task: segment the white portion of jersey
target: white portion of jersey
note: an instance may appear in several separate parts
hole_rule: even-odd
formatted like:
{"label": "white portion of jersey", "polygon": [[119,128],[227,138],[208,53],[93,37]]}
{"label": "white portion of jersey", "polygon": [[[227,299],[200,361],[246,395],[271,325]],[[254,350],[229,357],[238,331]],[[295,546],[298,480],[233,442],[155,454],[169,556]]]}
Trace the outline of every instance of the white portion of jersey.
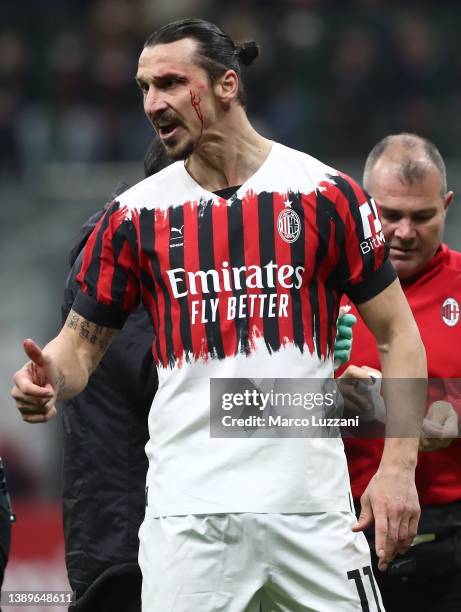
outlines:
{"label": "white portion of jersey", "polygon": [[159,387],[152,406],[149,419],[150,440],[145,448],[149,459],[147,515],[152,516],[238,512],[302,513],[307,512],[350,511],[349,481],[342,440],[337,438],[210,438],[210,378],[291,378],[332,377],[332,360],[323,362],[292,347],[285,347],[269,356],[262,338],[257,349],[249,356],[241,355],[231,358],[186,364],[173,370],[159,369]]}
{"label": "white portion of jersey", "polygon": [[[315,190],[320,182],[329,180],[327,175],[338,175],[337,171],[308,155],[274,142],[271,150],[267,158],[253,176],[240,187],[236,194],[238,198],[251,189],[257,193],[264,191],[284,193],[288,191],[308,194]],[[172,164],[158,173],[147,178],[121,194],[117,198],[121,205],[125,205],[129,208],[165,209],[170,207],[181,206],[187,201],[192,202],[198,201],[203,198],[219,200],[218,196],[204,189],[188,174],[183,161],[179,161]]]}

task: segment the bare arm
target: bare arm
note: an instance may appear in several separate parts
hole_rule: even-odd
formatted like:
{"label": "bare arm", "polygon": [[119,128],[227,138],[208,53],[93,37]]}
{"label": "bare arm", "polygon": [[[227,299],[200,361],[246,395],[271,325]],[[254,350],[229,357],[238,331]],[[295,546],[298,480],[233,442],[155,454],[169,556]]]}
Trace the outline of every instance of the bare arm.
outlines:
{"label": "bare arm", "polygon": [[[409,547],[417,529],[420,511],[414,479],[420,433],[425,408],[427,367],[425,352],[418,329],[397,279],[379,295],[358,307],[360,314],[376,338],[380,355],[384,383],[383,387],[387,413],[387,435],[379,468],[361,499],[362,510],[356,530],[365,529],[375,518],[376,547],[380,569],[386,569],[388,563],[397,552],[403,552]],[[388,437],[392,435],[401,437]]]}
{"label": "bare arm", "polygon": [[14,386],[11,393],[24,420],[31,423],[46,422],[56,414],[56,400],[72,398],[85,388],[91,374],[95,370],[118,330],[97,325],[71,310],[65,323],[59,334],[41,350],[32,340],[24,340],[24,349],[30,360],[14,374]]}

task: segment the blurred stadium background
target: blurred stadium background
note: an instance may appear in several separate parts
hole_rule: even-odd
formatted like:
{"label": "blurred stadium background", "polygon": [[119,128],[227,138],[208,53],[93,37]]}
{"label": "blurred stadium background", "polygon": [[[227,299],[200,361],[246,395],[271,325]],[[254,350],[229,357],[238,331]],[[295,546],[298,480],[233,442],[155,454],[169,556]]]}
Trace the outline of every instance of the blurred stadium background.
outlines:
{"label": "blurred stadium background", "polygon": [[25,361],[20,344],[27,335],[44,344],[60,327],[60,307],[69,247],[81,223],[104,203],[120,179],[132,184],[142,177],[142,157],[153,133],[142,111],[140,98],[133,79],[140,49],[147,35],[159,25],[184,16],[199,16],[216,22],[238,40],[256,39],[262,46],[261,56],[248,72],[249,114],[258,128],[271,138],[305,151],[360,178],[364,159],[371,146],[384,135],[404,130],[432,138],[447,161],[449,187],[456,191],[445,238],[452,247],[461,248],[461,215],[456,197],[461,191],[461,69],[460,7],[458,1],[397,3],[381,0],[332,1],[308,0],[235,0],[228,2],[201,0],[2,0],[0,30],[0,276],[1,306],[0,329],[0,387],[1,393],[0,446],[18,519],[15,528],[12,560],[6,576],[5,589],[51,589],[66,588],[59,520],[60,470],[60,422],[36,427],[22,423],[10,401],[11,373]]}

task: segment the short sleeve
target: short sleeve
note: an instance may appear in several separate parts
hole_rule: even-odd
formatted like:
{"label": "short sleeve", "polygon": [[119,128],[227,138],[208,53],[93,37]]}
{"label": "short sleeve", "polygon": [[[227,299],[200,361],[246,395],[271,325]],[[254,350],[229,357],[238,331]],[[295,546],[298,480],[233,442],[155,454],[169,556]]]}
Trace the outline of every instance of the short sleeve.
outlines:
{"label": "short sleeve", "polygon": [[128,315],[138,306],[140,294],[139,285],[139,264],[137,235],[134,222],[135,212],[121,206],[118,201],[114,201],[108,208],[92,232],[85,247],[81,269],[76,279],[80,287],[72,307],[79,314],[99,325],[116,328],[121,328]]}
{"label": "short sleeve", "polygon": [[342,238],[339,247],[339,258],[337,274],[337,280],[342,292],[346,294],[354,303],[359,304],[371,299],[377,295],[386,288],[398,277],[388,257],[388,249],[386,245],[379,215],[378,206],[370,196],[351,178],[343,174],[332,177],[336,187],[336,203],[337,220],[342,229],[336,233]]}

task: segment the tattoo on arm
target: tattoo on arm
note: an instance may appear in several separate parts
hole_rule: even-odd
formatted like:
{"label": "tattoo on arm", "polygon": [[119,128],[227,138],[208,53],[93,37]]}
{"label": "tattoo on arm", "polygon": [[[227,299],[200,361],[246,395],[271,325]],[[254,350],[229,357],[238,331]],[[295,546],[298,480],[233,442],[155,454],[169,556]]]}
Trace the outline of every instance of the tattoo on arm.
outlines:
{"label": "tattoo on arm", "polygon": [[112,339],[118,330],[98,325],[89,321],[71,310],[68,317],[65,326],[78,332],[80,338],[81,338],[96,346],[104,352],[108,347]]}
{"label": "tattoo on arm", "polygon": [[66,379],[62,371],[59,368],[58,373],[58,377],[56,383],[56,388],[58,395],[65,387],[66,383]]}

